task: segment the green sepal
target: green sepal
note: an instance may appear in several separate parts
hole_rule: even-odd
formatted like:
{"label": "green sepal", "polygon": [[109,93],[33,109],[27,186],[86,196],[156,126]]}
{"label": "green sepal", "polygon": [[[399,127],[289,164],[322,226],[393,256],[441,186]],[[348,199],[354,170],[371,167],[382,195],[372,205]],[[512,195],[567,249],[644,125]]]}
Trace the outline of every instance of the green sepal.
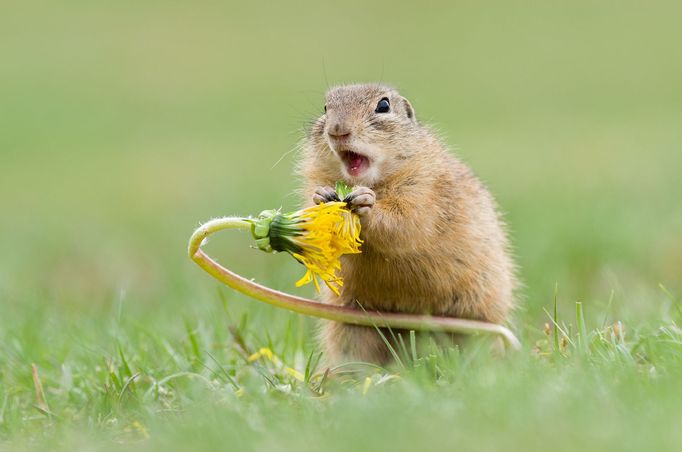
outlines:
{"label": "green sepal", "polygon": [[257,247],[261,250],[267,252],[273,252],[273,250],[270,244],[270,238],[268,237],[264,237],[266,238],[256,239],[255,242]]}
{"label": "green sepal", "polygon": [[353,188],[349,186],[342,181],[337,181],[335,185],[335,190],[340,200],[344,200],[353,190]]}
{"label": "green sepal", "polygon": [[261,250],[266,252],[285,251],[292,253],[298,253],[302,250],[290,238],[301,234],[301,231],[296,226],[298,221],[290,215],[282,214],[280,210],[267,210],[260,213],[257,218],[250,219],[251,225],[251,232],[257,247]]}

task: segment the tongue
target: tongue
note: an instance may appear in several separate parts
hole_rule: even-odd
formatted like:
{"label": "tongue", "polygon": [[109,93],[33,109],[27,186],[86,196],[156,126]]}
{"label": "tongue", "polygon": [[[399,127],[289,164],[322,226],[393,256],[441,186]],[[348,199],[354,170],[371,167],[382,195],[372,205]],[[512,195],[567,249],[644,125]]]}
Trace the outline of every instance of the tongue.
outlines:
{"label": "tongue", "polygon": [[354,176],[358,176],[367,169],[369,165],[369,161],[367,157],[360,154],[349,151],[344,153],[343,158],[347,170],[350,175]]}
{"label": "tongue", "polygon": [[366,158],[362,156],[357,154],[352,154],[349,160],[349,167],[351,171],[356,171],[361,168],[365,159]]}

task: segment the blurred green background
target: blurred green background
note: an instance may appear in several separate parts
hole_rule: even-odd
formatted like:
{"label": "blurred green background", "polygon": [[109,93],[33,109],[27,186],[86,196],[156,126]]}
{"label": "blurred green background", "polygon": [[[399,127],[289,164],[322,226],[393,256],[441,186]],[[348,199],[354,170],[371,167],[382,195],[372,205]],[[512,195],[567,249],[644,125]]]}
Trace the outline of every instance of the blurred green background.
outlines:
{"label": "blurred green background", "polygon": [[[682,163],[682,69],[678,13],[659,4],[639,8],[639,2],[431,2],[417,4],[356,2],[258,5],[218,2],[5,2],[0,21],[0,194],[2,198],[0,272],[3,319],[27,304],[58,304],[60,309],[97,310],[121,297],[142,310],[179,313],[212,303],[213,283],[185,257],[186,239],[195,226],[212,216],[255,213],[270,207],[296,208],[295,147],[307,123],[321,112],[324,91],[331,84],[378,80],[396,85],[412,101],[421,120],[438,128],[454,151],[470,164],[493,191],[507,216],[526,288],[524,305],[532,320],[541,317],[558,284],[560,298],[590,303],[609,298],[639,314],[661,299],[657,284],[679,289],[682,266],[682,213],[680,182]],[[295,263],[250,251],[247,236],[211,248],[215,254],[263,282],[288,290],[301,269]]]}
{"label": "blurred green background", "polygon": [[[296,208],[295,150],[306,123],[322,112],[324,90],[337,83],[380,81],[396,85],[414,104],[418,119],[434,126],[488,185],[507,216],[525,287],[516,323],[521,336],[542,327],[558,286],[560,309],[571,313],[574,301],[583,301],[592,315],[609,314],[624,321],[658,321],[667,302],[659,283],[674,293],[682,292],[682,177],[682,65],[679,3],[622,1],[358,2],[80,1],[42,2],[9,0],[0,8],[0,338],[13,345],[13,363],[39,362],[55,367],[76,348],[107,347],[116,336],[111,319],[125,319],[164,338],[220,311],[220,296],[229,300],[229,312],[251,314],[256,335],[274,335],[294,324],[300,342],[313,344],[311,321],[255,303],[221,288],[185,256],[189,234],[202,221],[219,215],[255,214],[266,208]],[[312,296],[311,288],[292,290],[303,269],[286,256],[269,256],[249,248],[249,236],[225,233],[207,248],[225,264],[276,288]]]}

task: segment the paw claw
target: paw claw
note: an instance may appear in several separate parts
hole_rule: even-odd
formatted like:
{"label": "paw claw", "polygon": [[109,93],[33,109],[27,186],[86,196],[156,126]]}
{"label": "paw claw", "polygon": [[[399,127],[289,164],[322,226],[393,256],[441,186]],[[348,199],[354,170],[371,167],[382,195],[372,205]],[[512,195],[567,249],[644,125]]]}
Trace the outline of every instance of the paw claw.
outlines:
{"label": "paw claw", "polygon": [[313,200],[315,204],[318,204],[326,202],[340,201],[340,200],[334,188],[326,186],[328,187],[318,187],[313,195]]}
{"label": "paw claw", "polygon": [[366,187],[358,187],[343,200],[361,216],[366,215],[374,205],[376,201],[376,196],[373,190]]}

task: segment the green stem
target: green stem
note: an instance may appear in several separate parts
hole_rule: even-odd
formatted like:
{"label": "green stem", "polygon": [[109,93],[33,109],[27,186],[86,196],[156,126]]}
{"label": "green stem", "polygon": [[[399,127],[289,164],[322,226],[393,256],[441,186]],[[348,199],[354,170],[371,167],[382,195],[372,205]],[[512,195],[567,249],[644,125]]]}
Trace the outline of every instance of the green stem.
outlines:
{"label": "green stem", "polygon": [[189,256],[198,265],[215,278],[232,288],[248,296],[271,305],[314,317],[358,325],[413,330],[435,331],[449,333],[476,334],[491,334],[500,336],[509,348],[516,350],[521,349],[521,344],[509,329],[501,325],[478,321],[457,318],[372,311],[363,311],[344,306],[328,305],[268,288],[243,277],[223,267],[201,250],[202,243],[212,233],[226,229],[248,229],[252,225],[247,219],[238,217],[225,217],[212,220],[195,230],[190,239],[189,246]]}

